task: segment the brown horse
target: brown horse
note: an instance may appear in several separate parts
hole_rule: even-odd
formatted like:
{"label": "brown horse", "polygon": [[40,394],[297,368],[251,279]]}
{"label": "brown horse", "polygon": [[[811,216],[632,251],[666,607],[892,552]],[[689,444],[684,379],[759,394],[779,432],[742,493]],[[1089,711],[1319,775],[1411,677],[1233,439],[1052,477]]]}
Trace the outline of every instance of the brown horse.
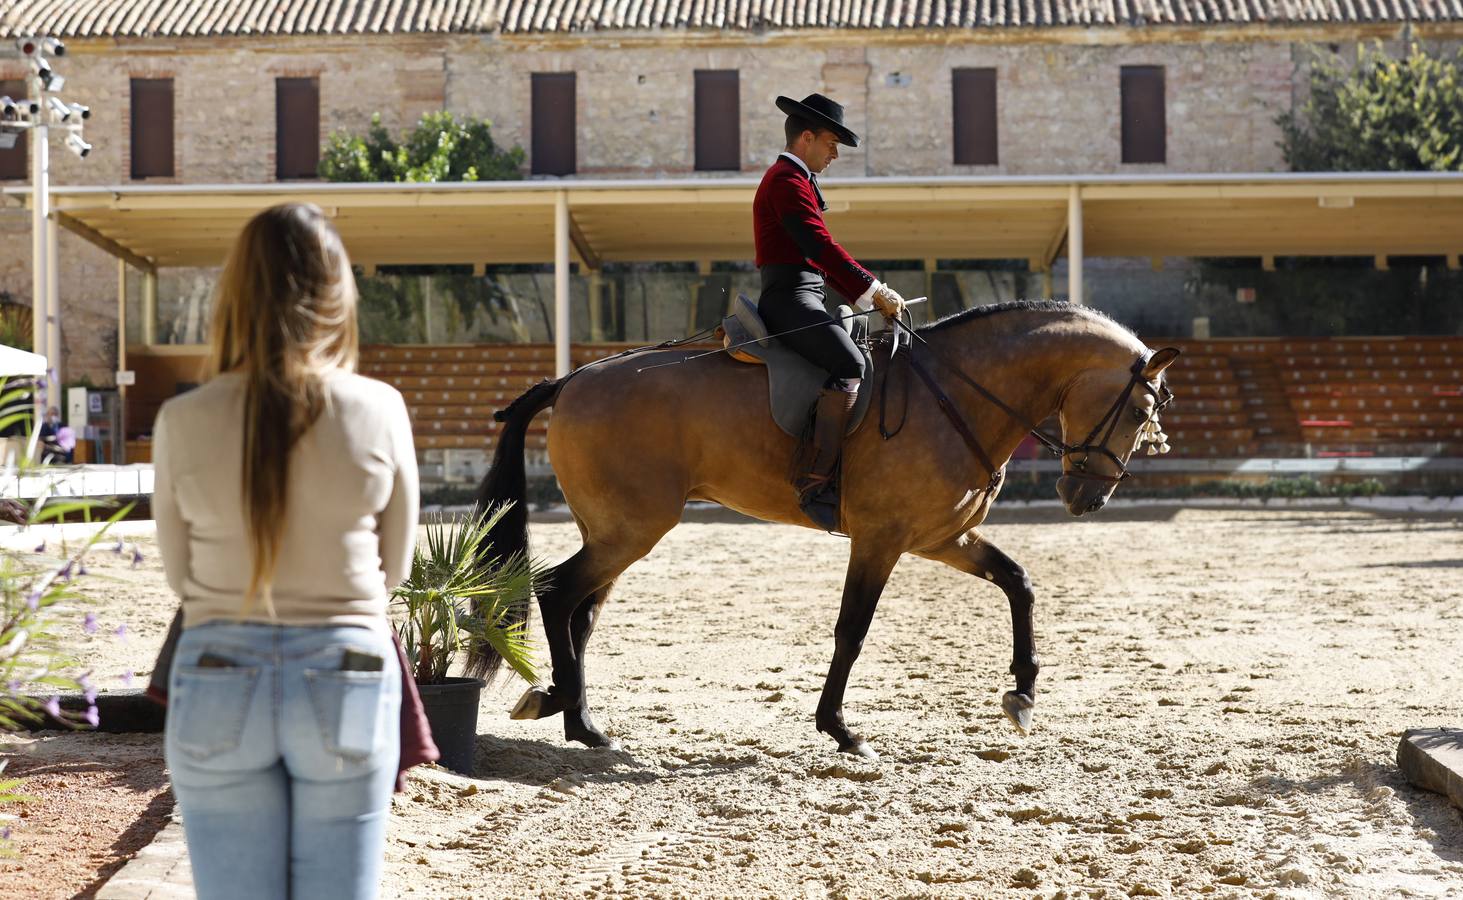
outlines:
{"label": "brown horse", "polygon": [[[847,441],[842,462],[843,528],[850,539],[850,557],[829,671],[815,721],[846,752],[876,756],[865,741],[846,727],[841,709],[845,688],[887,580],[902,553],[912,553],[990,580],[1007,593],[1013,621],[1015,691],[1006,693],[1002,709],[1019,729],[1029,728],[1038,670],[1031,619],[1034,597],[1026,571],[978,532],[1000,487],[1000,474],[984,470],[982,454],[1001,469],[1033,423],[1060,416],[1064,472],[1056,489],[1070,513],[1078,517],[1105,504],[1141,436],[1153,439],[1163,370],[1178,355],[1176,350],[1149,351],[1131,332],[1097,312],[1063,303],[1022,301],[968,310],[920,329],[913,350],[904,350],[872,388],[889,391],[889,419],[905,419],[894,437],[883,439],[876,409]],[[538,600],[552,659],[552,687],[528,691],[513,712],[515,718],[540,718],[563,712],[566,738],[596,747],[611,743],[590,721],[584,673],[585,647],[617,577],[678,523],[687,500],[708,500],[763,520],[811,527],[785,474],[797,443],[776,426],[768,411],[766,373],[719,355],[661,368],[645,367],[693,355],[673,348],[605,361],[537,385],[496,415],[504,423],[492,465],[478,492],[482,508],[512,500],[517,504],[491,537],[495,554],[527,551],[523,438],[532,416],[553,405],[548,444],[551,463],[582,536],[583,547],[552,570]],[[948,414],[901,360],[914,353],[950,400]],[[487,647],[473,655],[472,671],[488,674],[499,662]],[[1065,436],[1086,434],[1084,445],[1074,447]],[[973,376],[996,402],[970,385]]]}

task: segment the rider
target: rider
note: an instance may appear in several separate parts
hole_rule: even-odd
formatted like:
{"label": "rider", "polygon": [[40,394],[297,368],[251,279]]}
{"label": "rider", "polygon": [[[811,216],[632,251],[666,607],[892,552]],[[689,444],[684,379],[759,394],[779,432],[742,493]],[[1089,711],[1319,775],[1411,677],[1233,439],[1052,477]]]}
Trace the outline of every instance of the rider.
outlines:
{"label": "rider", "polygon": [[839,528],[838,464],[849,416],[855,405],[864,366],[864,355],[828,312],[825,303],[825,280],[860,310],[878,309],[887,317],[898,317],[906,301],[854,260],[831,236],[821,215],[826,207],[815,177],[838,157],[838,145],[858,146],[858,136],[843,124],[843,106],[816,92],[800,102],[779,95],[776,106],[787,115],[785,126],[786,147],[765,174],[754,198],[755,247],[762,288],[757,308],[769,331],[790,348],[829,373],[816,405],[812,438],[812,453],[805,453],[795,466],[793,481],[803,511],[818,525],[831,532]]}

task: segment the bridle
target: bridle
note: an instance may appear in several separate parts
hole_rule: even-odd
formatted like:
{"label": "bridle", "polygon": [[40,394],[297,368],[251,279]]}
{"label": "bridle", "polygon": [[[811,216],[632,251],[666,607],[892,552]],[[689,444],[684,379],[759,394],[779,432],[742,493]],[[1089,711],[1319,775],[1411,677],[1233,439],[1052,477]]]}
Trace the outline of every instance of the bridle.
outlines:
{"label": "bridle", "polygon": [[[1064,475],[1116,484],[1132,476],[1126,465],[1108,446],[1124,408],[1135,389],[1140,388],[1154,398],[1155,405],[1144,423],[1156,422],[1158,415],[1173,399],[1173,393],[1162,383],[1156,388],[1141,375],[1154,353],[1150,350],[1138,357],[1131,367],[1129,381],[1104,415],[1080,443],[1070,444],[1044,431],[1028,418],[946,360],[917,331],[896,318],[896,325],[922,344],[939,367],[975,391],[1020,424],[1054,456],[1063,459],[1081,454]],[[914,354],[905,355],[910,366],[935,396],[940,407],[972,452],[991,474],[992,488],[1000,479],[1000,470],[984,450],[949,398]],[[1087,465],[1093,453],[1104,455],[1116,466],[1117,474],[1111,475],[1087,471]],[[903,423],[891,432],[885,427],[884,411],[881,405],[880,433],[887,440],[903,428]]]}
{"label": "bridle", "polygon": [[[1130,379],[1120,395],[1079,445],[1066,445],[1059,441],[1062,458],[1079,453],[1083,456],[1072,462],[1072,470],[1063,473],[1070,477],[1083,478],[1116,484],[1130,477],[1131,473],[1124,462],[1108,445],[1122,412],[1135,388],[1140,387],[1154,399],[1156,405],[1143,424],[1155,421],[1158,415],[1173,399],[1172,392],[1161,382],[1157,390],[1141,375],[1152,355],[1151,350],[1138,357],[1130,369]],[[1111,460],[1118,470],[1116,476],[1085,471],[1092,452],[1103,454]],[[1093,443],[1099,432],[1103,432],[1101,443]]]}

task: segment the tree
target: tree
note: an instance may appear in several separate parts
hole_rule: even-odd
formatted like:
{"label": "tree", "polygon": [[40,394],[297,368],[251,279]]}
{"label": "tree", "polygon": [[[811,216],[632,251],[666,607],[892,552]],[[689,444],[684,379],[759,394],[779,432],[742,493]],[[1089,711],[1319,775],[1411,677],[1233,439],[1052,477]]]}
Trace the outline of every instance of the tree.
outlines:
{"label": "tree", "polygon": [[381,123],[380,113],[372,116],[371,125],[364,136],[338,132],[331,135],[319,166],[320,177],[333,182],[429,182],[519,180],[525,156],[522,147],[504,149],[497,145],[491,134],[491,124],[488,120],[465,118],[459,121],[449,111],[427,113],[400,142],[394,140]]}
{"label": "tree", "polygon": [[1310,95],[1299,111],[1284,112],[1277,120],[1282,130],[1281,150],[1293,171],[1463,171],[1463,55],[1435,56],[1413,43],[1403,59],[1391,57],[1380,44],[1361,53],[1355,67],[1347,67],[1332,55],[1317,54],[1310,72]]}

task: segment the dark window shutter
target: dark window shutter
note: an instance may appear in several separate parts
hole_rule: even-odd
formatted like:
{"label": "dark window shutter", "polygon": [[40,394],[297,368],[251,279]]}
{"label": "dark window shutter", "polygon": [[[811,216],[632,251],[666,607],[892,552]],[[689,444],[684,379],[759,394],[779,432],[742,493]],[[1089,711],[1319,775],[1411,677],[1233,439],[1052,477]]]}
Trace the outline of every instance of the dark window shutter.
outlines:
{"label": "dark window shutter", "polygon": [[695,169],[699,171],[738,171],[741,167],[739,74],[737,70],[695,70],[694,113],[695,118],[694,138]]}
{"label": "dark window shutter", "polygon": [[131,79],[131,178],[174,177],[174,79]]}
{"label": "dark window shutter", "polygon": [[1164,163],[1166,159],[1166,124],[1164,68],[1160,66],[1123,66],[1121,72],[1121,135],[1123,163]]}
{"label": "dark window shutter", "polygon": [[[12,132],[17,138],[16,146],[7,150],[0,150],[0,180],[25,180],[29,179],[27,150],[28,136],[25,132]],[[29,90],[24,80],[0,80],[0,96],[8,96],[18,103],[24,102]]]}
{"label": "dark window shutter", "polygon": [[276,167],[278,180],[317,178],[320,152],[320,131],[319,84],[317,78],[277,78],[276,83]]}
{"label": "dark window shutter", "polygon": [[994,165],[998,163],[997,98],[996,70],[992,68],[956,68],[952,73],[954,148],[954,163],[961,165]]}
{"label": "dark window shutter", "polygon": [[531,103],[532,132],[531,139],[531,173],[547,175],[570,175],[576,172],[575,114],[576,104],[576,74],[571,73],[533,73],[531,77],[532,92]]}

